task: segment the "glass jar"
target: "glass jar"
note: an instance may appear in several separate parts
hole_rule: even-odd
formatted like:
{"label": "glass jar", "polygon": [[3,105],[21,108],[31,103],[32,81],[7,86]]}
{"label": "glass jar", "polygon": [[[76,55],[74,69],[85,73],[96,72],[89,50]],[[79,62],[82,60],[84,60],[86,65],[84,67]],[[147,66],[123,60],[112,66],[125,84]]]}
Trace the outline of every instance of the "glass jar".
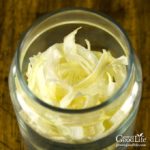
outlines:
{"label": "glass jar", "polygon": [[[9,76],[9,88],[12,101],[16,114],[20,130],[25,141],[29,147],[29,149],[51,150],[89,150],[112,149],[116,149],[116,139],[117,135],[132,135],[133,133],[134,123],[138,108],[141,96],[141,91],[142,81],[141,68],[138,60],[124,31],[111,19],[103,14],[83,9],[66,9],[53,13],[47,14],[34,23],[21,39],[12,63]],[[103,48],[110,50],[113,56],[118,57],[122,55],[126,55],[128,59],[127,74],[125,81],[118,91],[115,93],[108,99],[102,103],[94,107],[76,110],[66,109],[59,108],[46,103],[33,94],[28,87],[26,79],[26,72],[30,57],[38,53],[44,51],[53,44],[61,42],[65,36],[75,29],[82,26],[82,31],[81,29],[77,36],[77,42],[84,46],[85,44],[84,39],[88,39],[91,43],[93,50],[100,50]],[[123,146],[118,148],[124,148]]]}

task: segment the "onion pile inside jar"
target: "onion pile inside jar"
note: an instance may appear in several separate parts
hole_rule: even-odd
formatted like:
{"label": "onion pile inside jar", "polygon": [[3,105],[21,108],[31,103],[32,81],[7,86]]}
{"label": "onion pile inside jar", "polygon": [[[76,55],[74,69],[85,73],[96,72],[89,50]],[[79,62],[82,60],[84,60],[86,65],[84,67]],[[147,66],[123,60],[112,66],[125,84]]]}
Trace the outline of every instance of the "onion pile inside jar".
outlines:
{"label": "onion pile inside jar", "polygon": [[96,51],[91,51],[90,42],[86,39],[87,48],[75,43],[75,35],[80,28],[78,28],[65,37],[63,43],[57,43],[48,48],[45,52],[38,54],[30,58],[30,62],[28,66],[27,77],[28,85],[31,91],[40,98],[46,102],[52,105],[63,108],[76,109],[81,109],[94,106],[100,104],[114,94],[116,90],[120,87],[125,79],[127,73],[126,68],[127,63],[127,59],[124,55],[118,58],[114,58],[109,51],[103,49],[102,52]]}

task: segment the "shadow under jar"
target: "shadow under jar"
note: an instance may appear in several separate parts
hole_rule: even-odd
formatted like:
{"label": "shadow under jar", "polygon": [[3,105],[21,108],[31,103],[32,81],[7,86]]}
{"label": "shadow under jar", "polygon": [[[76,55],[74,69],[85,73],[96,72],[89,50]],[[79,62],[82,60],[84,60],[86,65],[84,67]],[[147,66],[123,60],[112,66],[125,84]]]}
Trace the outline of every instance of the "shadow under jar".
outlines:
{"label": "shadow under jar", "polygon": [[[124,32],[113,20],[102,14],[87,10],[81,9],[66,9],[54,13],[48,14],[39,19],[26,33],[21,40],[12,63],[9,76],[9,85],[11,98],[16,114],[20,130],[25,141],[30,150],[82,150],[118,149],[125,149],[125,147],[116,147],[116,137],[119,135],[133,135],[134,123],[138,108],[141,96],[141,91],[142,81],[141,68],[137,58],[135,55],[128,39]],[[88,39],[91,43],[93,50],[100,50],[104,48],[110,50],[114,57],[118,57],[124,55],[128,58],[127,75],[125,81],[118,91],[112,95],[109,99],[98,105],[90,108],[74,110],[58,108],[50,105],[41,100],[29,90],[26,79],[26,73],[30,57],[46,50],[47,48],[56,43],[62,43],[64,37],[72,31],[81,26],[82,28],[76,37],[78,43],[85,46],[85,42],[84,39]],[[94,134],[98,133],[97,136],[86,137],[79,139],[72,139],[73,135],[73,131],[78,131],[82,128],[84,128],[84,132],[88,132]],[[108,117],[105,119],[103,113],[107,113]],[[100,126],[103,124],[104,130],[101,131]],[[102,119],[103,123],[100,123]]]}

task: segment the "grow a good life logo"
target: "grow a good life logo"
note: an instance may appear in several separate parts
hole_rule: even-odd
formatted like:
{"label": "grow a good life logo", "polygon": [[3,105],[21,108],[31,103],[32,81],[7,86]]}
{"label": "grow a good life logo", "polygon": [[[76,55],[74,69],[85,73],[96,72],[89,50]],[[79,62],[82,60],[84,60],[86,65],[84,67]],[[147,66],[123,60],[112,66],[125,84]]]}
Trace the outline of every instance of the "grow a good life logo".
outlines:
{"label": "grow a good life logo", "polygon": [[146,145],[146,139],[143,134],[144,133],[139,133],[141,134],[137,134],[133,136],[129,136],[119,135],[116,137],[116,147],[120,147],[118,146],[125,147],[133,146],[138,147],[145,147]]}

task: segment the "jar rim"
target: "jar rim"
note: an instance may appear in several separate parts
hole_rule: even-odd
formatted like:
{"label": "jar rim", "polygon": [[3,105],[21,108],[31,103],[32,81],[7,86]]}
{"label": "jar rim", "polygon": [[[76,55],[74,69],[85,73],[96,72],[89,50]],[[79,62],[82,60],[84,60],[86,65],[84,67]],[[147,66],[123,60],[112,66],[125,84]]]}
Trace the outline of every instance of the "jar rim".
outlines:
{"label": "jar rim", "polygon": [[[62,9],[48,13],[49,14],[44,15],[35,21],[31,26],[22,36],[19,42],[16,52],[16,57],[15,61],[16,65],[16,71],[17,75],[20,80],[21,87],[24,89],[33,100],[44,107],[45,107],[51,110],[63,113],[77,114],[80,113],[86,113],[94,111],[99,110],[111,103],[121,95],[126,89],[127,88],[131,78],[132,72],[132,68],[134,59],[133,54],[133,49],[131,45],[131,43],[126,33],[118,23],[116,23],[116,21],[109,16],[107,16],[107,15],[97,11],[85,8],[64,8],[66,9]],[[128,45],[129,49],[129,55],[128,59],[129,65],[127,73],[127,76],[124,82],[120,88],[109,98],[105,100],[105,101],[98,105],[96,105],[92,107],[81,109],[67,109],[54,106],[47,103],[42,100],[35,95],[33,93],[28,87],[21,72],[20,67],[20,59],[19,61],[20,56],[20,52],[22,44],[23,43],[26,36],[34,27],[49,17],[63,12],[67,12],[68,11],[82,11],[103,17],[108,20],[121,32],[125,39]]]}

